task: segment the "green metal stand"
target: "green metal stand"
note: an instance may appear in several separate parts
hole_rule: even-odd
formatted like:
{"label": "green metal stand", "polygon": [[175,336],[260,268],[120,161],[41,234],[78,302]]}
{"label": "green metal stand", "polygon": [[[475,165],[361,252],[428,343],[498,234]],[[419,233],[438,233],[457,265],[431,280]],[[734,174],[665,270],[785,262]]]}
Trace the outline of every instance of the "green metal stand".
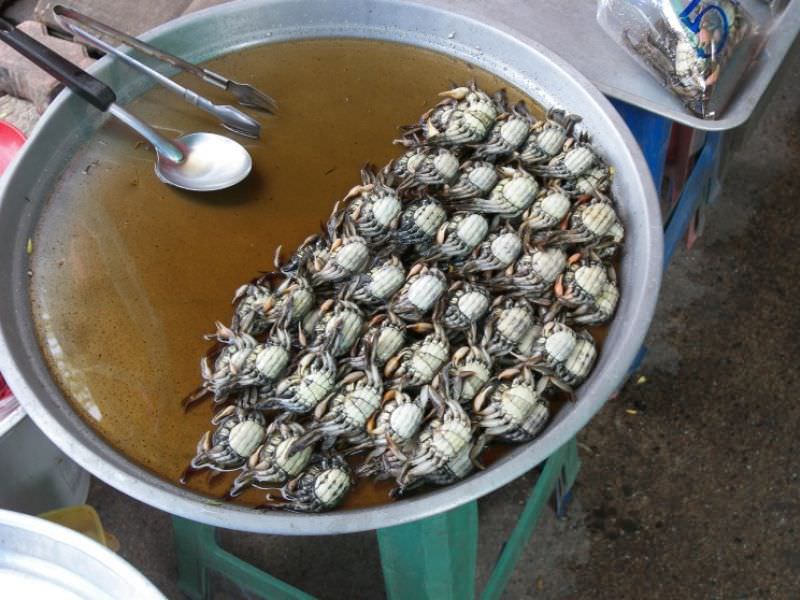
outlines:
{"label": "green metal stand", "polygon": [[[411,523],[378,530],[377,534],[386,591],[389,600],[473,600],[475,596],[475,575],[478,539],[478,502],[473,501],[445,513]],[[313,597],[236,557],[218,545],[214,528],[177,517],[172,517],[178,556],[179,586],[193,600],[209,598],[208,573],[213,571],[230,579],[249,591],[264,598],[283,600],[305,600]],[[574,437],[548,458],[514,528],[504,546],[481,598],[487,600],[499,598],[551,495],[556,491],[556,505],[559,515],[563,513],[580,466]]]}

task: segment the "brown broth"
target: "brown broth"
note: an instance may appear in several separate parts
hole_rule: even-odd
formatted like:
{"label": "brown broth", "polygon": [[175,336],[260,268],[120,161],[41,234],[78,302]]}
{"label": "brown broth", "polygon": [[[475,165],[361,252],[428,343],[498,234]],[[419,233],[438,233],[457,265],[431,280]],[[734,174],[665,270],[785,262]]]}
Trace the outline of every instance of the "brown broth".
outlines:
{"label": "brown broth", "polygon": [[[153,152],[115,122],[107,123],[74,157],[45,210],[34,243],[31,288],[39,336],[53,373],[76,410],[100,435],[129,458],[169,481],[177,483],[212,415],[208,402],[184,413],[180,402],[200,381],[198,362],[209,346],[201,335],[213,330],[214,320],[229,321],[233,290],[262,270],[270,270],[275,247],[293,248],[325,220],[334,202],[359,180],[359,169],[366,160],[382,165],[400,153],[390,142],[398,135],[397,125],[414,122],[452,82],[474,79],[485,89],[509,88],[512,101],[522,97],[499,78],[459,60],[405,45],[357,40],[318,40],[264,45],[211,61],[209,67],[270,92],[281,106],[277,117],[262,117],[262,141],[243,141],[254,158],[254,172],[243,184],[221,193],[191,194],[160,184],[153,174]],[[210,116],[190,108],[165,90],[153,90],[131,104],[130,109],[169,137],[193,130],[224,132]],[[347,508],[386,503],[389,483],[361,482],[346,502]],[[217,497],[225,494],[231,475],[223,474],[210,483],[206,472],[190,477],[189,488]],[[251,490],[236,501],[246,504],[261,504],[264,492]],[[229,98],[203,87],[218,102],[230,102]]]}

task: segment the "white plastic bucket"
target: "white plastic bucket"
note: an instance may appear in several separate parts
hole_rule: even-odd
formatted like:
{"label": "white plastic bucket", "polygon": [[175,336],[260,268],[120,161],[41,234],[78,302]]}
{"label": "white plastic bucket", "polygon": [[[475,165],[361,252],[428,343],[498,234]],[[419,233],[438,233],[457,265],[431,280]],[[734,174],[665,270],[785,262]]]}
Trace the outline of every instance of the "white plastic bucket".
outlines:
{"label": "white plastic bucket", "polygon": [[0,487],[0,508],[31,514],[37,514],[62,507],[86,503],[91,476],[54,445],[36,426],[20,405],[15,410],[0,420],[0,463],[3,472]]}

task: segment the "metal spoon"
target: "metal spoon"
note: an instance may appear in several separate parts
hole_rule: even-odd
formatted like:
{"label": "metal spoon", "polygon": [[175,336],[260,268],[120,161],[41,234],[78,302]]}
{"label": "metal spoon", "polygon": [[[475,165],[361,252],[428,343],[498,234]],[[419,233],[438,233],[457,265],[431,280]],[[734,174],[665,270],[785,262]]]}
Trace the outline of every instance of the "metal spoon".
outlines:
{"label": "metal spoon", "polygon": [[238,134],[257,139],[260,134],[260,123],[248,115],[230,105],[217,105],[197,93],[178,84],[169,78],[109,44],[80,27],[69,21],[69,16],[56,12],[57,17],[67,30],[97,48],[116,57],[136,69],[155,79],[158,83],[182,97],[186,102],[208,112],[218,118],[224,127]]}
{"label": "metal spoon", "polygon": [[251,172],[252,160],[245,148],[231,139],[212,133],[190,133],[169,142],[148,125],[115,103],[116,97],[112,89],[36,40],[17,29],[4,19],[0,19],[0,39],[61,82],[79,96],[100,110],[108,112],[133,129],[153,145],[156,151],[155,173],[161,181],[180,188],[195,191],[211,191],[227,188],[243,180]]}

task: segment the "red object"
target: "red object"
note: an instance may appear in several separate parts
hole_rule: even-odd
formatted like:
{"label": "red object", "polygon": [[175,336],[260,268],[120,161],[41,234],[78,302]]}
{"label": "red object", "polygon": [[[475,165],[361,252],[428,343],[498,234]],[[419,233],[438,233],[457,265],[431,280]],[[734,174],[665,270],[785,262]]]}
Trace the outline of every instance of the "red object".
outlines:
{"label": "red object", "polygon": [[11,395],[12,393],[1,374],[0,375],[0,400],[6,397]]}
{"label": "red object", "polygon": [[6,169],[19,149],[24,145],[26,138],[24,134],[12,125],[4,121],[0,121],[0,175]]}
{"label": "red object", "polygon": [[[0,120],[0,175],[6,169],[19,149],[24,145],[26,139],[24,134],[11,124]],[[0,400],[11,395],[11,391],[0,373]]]}

